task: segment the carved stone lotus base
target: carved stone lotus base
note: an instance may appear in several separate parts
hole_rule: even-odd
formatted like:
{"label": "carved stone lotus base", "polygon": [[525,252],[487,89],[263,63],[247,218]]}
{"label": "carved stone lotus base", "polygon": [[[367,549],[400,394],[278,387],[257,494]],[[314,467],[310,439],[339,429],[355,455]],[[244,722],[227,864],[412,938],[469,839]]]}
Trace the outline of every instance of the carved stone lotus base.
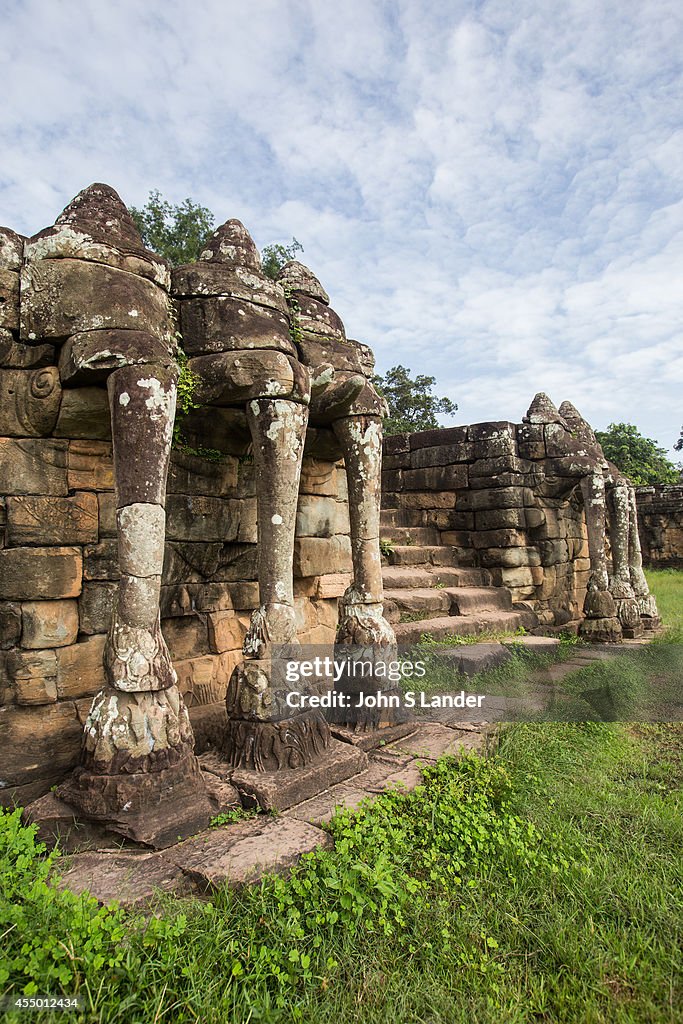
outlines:
{"label": "carved stone lotus base", "polygon": [[622,627],[617,615],[616,604],[612,595],[608,590],[594,589],[587,592],[583,609],[586,616],[580,627],[580,636],[589,642],[616,642],[622,639]]}
{"label": "carved stone lotus base", "polygon": [[108,831],[160,850],[209,826],[212,810],[197,759],[191,752],[176,763],[159,771],[140,773],[101,774],[79,767],[57,790],[58,797],[74,808],[77,816],[88,821],[101,822]]}
{"label": "carved stone lotus base", "polygon": [[229,719],[223,753],[230,764],[236,768],[245,768],[258,772],[267,772],[298,769],[311,764],[321,757],[331,742],[329,725],[318,711],[310,711],[289,719],[278,721],[262,721],[233,718]]}

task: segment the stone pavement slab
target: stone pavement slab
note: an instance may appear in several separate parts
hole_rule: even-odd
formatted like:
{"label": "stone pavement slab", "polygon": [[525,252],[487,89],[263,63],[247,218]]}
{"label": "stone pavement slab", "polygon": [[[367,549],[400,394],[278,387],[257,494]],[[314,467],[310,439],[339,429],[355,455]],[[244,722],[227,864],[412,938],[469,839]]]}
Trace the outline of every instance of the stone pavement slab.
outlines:
{"label": "stone pavement slab", "polygon": [[192,885],[179,867],[167,859],[159,852],[149,853],[125,852],[87,852],[75,855],[69,859],[68,868],[62,875],[59,886],[80,894],[86,890],[103,905],[115,900],[128,907],[141,905],[151,900],[158,890],[184,895],[192,890]]}

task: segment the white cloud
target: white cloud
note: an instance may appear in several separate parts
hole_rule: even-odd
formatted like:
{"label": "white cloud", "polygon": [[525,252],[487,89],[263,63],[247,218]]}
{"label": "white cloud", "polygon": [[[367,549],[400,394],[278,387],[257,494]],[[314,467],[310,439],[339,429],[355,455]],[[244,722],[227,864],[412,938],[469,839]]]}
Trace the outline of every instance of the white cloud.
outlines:
{"label": "white cloud", "polygon": [[30,233],[51,222],[75,192],[94,179],[111,182],[128,202],[140,205],[154,186],[176,201],[188,195],[214,210],[218,219],[240,216],[260,244],[294,235],[306,246],[304,257],[322,278],[351,335],[373,344],[381,370],[398,362],[437,377],[441,391],[460,403],[460,421],[521,417],[535,391],[547,390],[557,402],[569,397],[599,429],[612,420],[629,420],[668,447],[680,431],[683,234],[683,139],[680,54],[683,47],[683,13],[673,0],[602,5],[585,0],[539,3],[349,0],[335,6],[311,0],[260,0],[258,5],[226,0],[156,0],[103,4],[97,0],[26,0],[5,5],[3,62],[1,220]]}

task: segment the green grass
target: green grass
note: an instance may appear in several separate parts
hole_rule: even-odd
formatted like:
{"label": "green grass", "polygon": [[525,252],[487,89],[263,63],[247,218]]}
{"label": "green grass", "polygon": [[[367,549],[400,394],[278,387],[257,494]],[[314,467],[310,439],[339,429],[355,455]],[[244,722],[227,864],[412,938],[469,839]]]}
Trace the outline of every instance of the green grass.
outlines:
{"label": "green grass", "polygon": [[[309,856],[291,880],[273,879],[240,892],[222,891],[206,902],[164,899],[159,920],[113,912],[89,926],[97,910],[77,902],[60,909],[15,886],[12,898],[21,905],[24,933],[18,937],[6,922],[0,963],[15,959],[8,979],[15,991],[34,977],[39,991],[78,992],[86,1004],[80,1020],[127,1021],[335,1021],[339,1024],[439,1024],[519,1022],[668,1022],[682,1019],[683,831],[680,785],[683,768],[682,726],[517,725],[507,730],[493,759],[441,762],[416,794],[387,794],[355,816],[344,812],[331,825],[337,849]],[[91,954],[70,938],[76,913],[81,936],[97,936]],[[25,976],[21,942],[29,933],[37,950]]]}
{"label": "green grass", "polygon": [[670,642],[683,643],[683,570],[669,569],[648,569],[645,573],[651,592],[655,595],[662,620],[667,629],[666,635],[664,639]]}

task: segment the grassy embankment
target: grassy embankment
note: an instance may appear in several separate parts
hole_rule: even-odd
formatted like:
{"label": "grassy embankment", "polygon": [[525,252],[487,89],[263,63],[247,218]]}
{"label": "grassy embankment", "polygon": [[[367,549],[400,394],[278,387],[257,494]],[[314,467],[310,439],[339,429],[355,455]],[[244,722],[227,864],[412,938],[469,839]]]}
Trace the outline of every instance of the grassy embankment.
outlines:
{"label": "grassy embankment", "polygon": [[[683,1019],[683,885],[681,787],[683,776],[683,729],[682,725],[523,724],[506,730],[495,757],[440,763],[416,794],[388,794],[357,815],[341,814],[331,825],[337,849],[307,858],[293,879],[270,880],[242,892],[220,891],[207,902],[165,899],[159,917],[147,920],[58,894],[41,879],[30,836],[5,816],[0,831],[0,980],[15,992],[80,994],[83,1021],[253,1021],[424,1024],[527,1022],[669,1022]],[[663,612],[673,622],[683,606],[683,574],[652,579]]]}

